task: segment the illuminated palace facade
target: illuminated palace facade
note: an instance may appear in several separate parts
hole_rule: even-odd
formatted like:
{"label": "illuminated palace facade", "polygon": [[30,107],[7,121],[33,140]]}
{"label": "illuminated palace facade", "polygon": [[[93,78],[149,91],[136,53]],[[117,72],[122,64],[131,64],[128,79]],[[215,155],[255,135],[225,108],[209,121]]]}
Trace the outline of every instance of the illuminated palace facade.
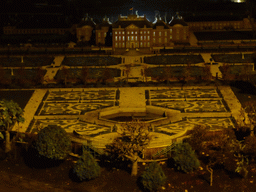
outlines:
{"label": "illuminated palace facade", "polygon": [[113,45],[113,49],[122,48],[144,48],[159,47],[170,46],[176,43],[189,43],[189,29],[187,24],[180,18],[176,18],[172,20],[169,24],[165,23],[160,17],[156,18],[154,22],[152,23],[148,21],[145,15],[144,16],[132,15],[126,16],[119,16],[118,21],[113,23],[112,27]]}

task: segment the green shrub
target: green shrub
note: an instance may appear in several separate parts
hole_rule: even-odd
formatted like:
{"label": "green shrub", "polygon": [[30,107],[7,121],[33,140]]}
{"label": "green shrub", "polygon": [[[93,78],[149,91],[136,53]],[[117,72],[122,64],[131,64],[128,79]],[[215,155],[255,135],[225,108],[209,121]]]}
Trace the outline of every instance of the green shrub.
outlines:
{"label": "green shrub", "polygon": [[35,148],[41,157],[42,156],[43,156],[47,158],[52,159],[60,160],[65,159],[71,150],[71,141],[67,134],[65,130],[58,126],[49,126],[42,129],[39,131],[38,136],[35,142]]}
{"label": "green shrub", "polygon": [[187,143],[179,143],[174,146],[171,159],[172,158],[177,169],[186,172],[190,172],[196,169],[200,166],[200,163],[194,151],[193,151],[191,146]]}
{"label": "green shrub", "polygon": [[153,162],[147,167],[146,168],[141,177],[141,182],[144,188],[145,189],[149,191],[157,191],[163,184],[164,186],[165,180],[166,182],[166,177],[161,167],[157,162]]}
{"label": "green shrub", "polygon": [[82,181],[83,180],[89,180],[94,179],[100,175],[100,167],[97,162],[96,162],[94,158],[89,152],[85,151],[84,151],[82,155],[75,165],[73,169],[73,173]]}

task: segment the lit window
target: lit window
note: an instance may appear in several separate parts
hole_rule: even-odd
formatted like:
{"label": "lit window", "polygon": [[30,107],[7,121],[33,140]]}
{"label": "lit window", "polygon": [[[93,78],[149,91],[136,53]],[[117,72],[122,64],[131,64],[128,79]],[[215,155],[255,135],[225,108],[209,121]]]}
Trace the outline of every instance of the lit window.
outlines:
{"label": "lit window", "polygon": [[172,29],[170,29],[170,33],[172,33]]}
{"label": "lit window", "polygon": [[137,36],[135,36],[135,41],[137,41]]}
{"label": "lit window", "polygon": [[149,34],[150,34],[150,31],[146,32]]}
{"label": "lit window", "polygon": [[144,40],[146,40],[146,36],[144,36]]}
{"label": "lit window", "polygon": [[122,33],[123,34],[125,34],[124,30]]}
{"label": "lit window", "polygon": [[137,31],[135,31],[135,34],[137,34]]}
{"label": "lit window", "polygon": [[117,31],[115,31],[115,34],[117,34]]}
{"label": "lit window", "polygon": [[125,36],[123,36],[123,41],[125,41]]}
{"label": "lit window", "polygon": [[129,39],[126,40],[130,41],[130,36],[126,37]]}
{"label": "lit window", "polygon": [[136,41],[135,45],[136,49],[138,47],[138,43]]}
{"label": "lit window", "polygon": [[155,43],[155,38],[153,38],[153,43]]}
{"label": "lit window", "polygon": [[165,30],[165,36],[167,36],[167,32]]}
{"label": "lit window", "polygon": [[119,41],[121,41],[121,36],[119,36]]}
{"label": "lit window", "polygon": [[122,47],[124,48],[125,47],[125,43],[122,43]]}
{"label": "lit window", "polygon": [[121,31],[119,31],[119,34],[121,34]]}
{"label": "lit window", "polygon": [[144,31],[144,34],[146,34],[146,31]]}
{"label": "lit window", "polygon": [[131,36],[131,41],[134,41],[134,36]]}
{"label": "lit window", "polygon": [[159,32],[159,36],[161,36],[161,32]]}
{"label": "lit window", "polygon": [[141,41],[140,43],[140,47],[143,47],[143,43]]}
{"label": "lit window", "polygon": [[117,41],[117,36],[115,36],[115,41]]}
{"label": "lit window", "polygon": [[155,36],[155,32],[153,32],[153,36]]}
{"label": "lit window", "polygon": [[150,36],[148,36],[148,40],[150,40]]}
{"label": "lit window", "polygon": [[142,34],[142,31],[140,31],[140,34]]}
{"label": "lit window", "polygon": [[130,34],[129,30],[127,33],[128,34]]}
{"label": "lit window", "polygon": [[99,37],[101,37],[101,33],[99,31],[98,36]]}
{"label": "lit window", "polygon": [[133,30],[132,32],[131,30],[131,34],[134,34]]}
{"label": "lit window", "polygon": [[140,36],[140,40],[143,40],[143,36]]}
{"label": "lit window", "polygon": [[150,42],[147,43],[148,47],[150,47]]}
{"label": "lit window", "polygon": [[115,47],[118,47],[118,43],[115,43]]}
{"label": "lit window", "polygon": [[106,31],[104,34],[104,37],[106,37]]}

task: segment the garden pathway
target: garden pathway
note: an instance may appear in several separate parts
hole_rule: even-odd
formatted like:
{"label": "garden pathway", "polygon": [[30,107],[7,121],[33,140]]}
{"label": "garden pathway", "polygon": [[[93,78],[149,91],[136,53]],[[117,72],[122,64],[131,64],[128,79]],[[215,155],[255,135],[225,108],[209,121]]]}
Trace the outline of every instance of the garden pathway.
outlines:
{"label": "garden pathway", "polygon": [[19,125],[19,127],[17,123],[16,123],[12,130],[14,131],[25,132],[29,126],[30,122],[32,121],[35,114],[44,96],[47,91],[46,89],[36,89],[32,96],[28,102],[25,108],[24,109],[24,115],[25,121],[24,123],[20,123]]}
{"label": "garden pathway", "polygon": [[51,66],[54,66],[50,68],[46,68],[47,71],[44,77],[44,84],[46,84],[53,80],[55,75],[56,75],[58,71],[60,68],[61,64],[64,59],[64,56],[55,56],[54,62],[55,64]]}
{"label": "garden pathway", "polygon": [[119,99],[120,104],[120,108],[144,108],[146,107],[145,90],[143,88],[135,87],[133,88],[119,88],[120,90],[120,101]]}

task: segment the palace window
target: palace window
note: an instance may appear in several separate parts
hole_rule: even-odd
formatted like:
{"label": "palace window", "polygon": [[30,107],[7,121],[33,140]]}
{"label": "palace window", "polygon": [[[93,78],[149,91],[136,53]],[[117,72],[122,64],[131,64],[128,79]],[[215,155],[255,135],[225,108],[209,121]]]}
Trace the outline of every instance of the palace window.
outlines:
{"label": "palace window", "polygon": [[155,43],[155,38],[153,38],[153,43]]}
{"label": "palace window", "polygon": [[137,36],[135,36],[135,41],[137,41]]}
{"label": "palace window", "polygon": [[159,38],[159,43],[161,43],[161,38]]}
{"label": "palace window", "polygon": [[125,34],[124,30],[122,33],[123,34]]}
{"label": "palace window", "polygon": [[128,34],[130,34],[129,30],[127,33]]}
{"label": "palace window", "polygon": [[147,43],[148,47],[150,47],[150,42]]}
{"label": "palace window", "polygon": [[143,47],[143,43],[141,41],[140,43],[140,47]]}
{"label": "palace window", "polygon": [[146,31],[144,31],[144,34],[146,34]]}
{"label": "palace window", "polygon": [[155,36],[155,32],[153,32],[153,36]]}
{"label": "palace window", "polygon": [[132,32],[131,30],[131,34],[134,34],[133,30]]}
{"label": "palace window", "polygon": [[121,36],[119,36],[119,41],[121,41]]}
{"label": "palace window", "polygon": [[146,42],[144,42],[144,47],[146,47]]}
{"label": "palace window", "polygon": [[135,34],[137,34],[137,31],[135,31]]}
{"label": "palace window", "polygon": [[121,31],[119,31],[119,34],[121,34]]}
{"label": "palace window", "polygon": [[140,40],[143,40],[143,36],[140,36]]}
{"label": "palace window", "polygon": [[160,31],[159,34],[160,37],[162,35]]}
{"label": "palace window", "polygon": [[117,31],[115,31],[115,34],[117,34]]}
{"label": "palace window", "polygon": [[115,36],[115,41],[117,41],[117,36]]}
{"label": "palace window", "polygon": [[134,36],[131,36],[131,41],[134,41]]}
{"label": "palace window", "polygon": [[146,36],[144,36],[144,40],[146,40]]}
{"label": "palace window", "polygon": [[167,36],[167,32],[165,30],[165,36]]}
{"label": "palace window", "polygon": [[170,33],[172,33],[172,29],[170,29]]}
{"label": "palace window", "polygon": [[123,36],[123,41],[125,41],[125,36]]}
{"label": "palace window", "polygon": [[106,31],[104,34],[104,37],[106,37]]}
{"label": "palace window", "polygon": [[148,40],[150,40],[150,36],[148,36]]}
{"label": "palace window", "polygon": [[127,40],[130,41],[130,36],[129,37],[128,35]]}
{"label": "palace window", "polygon": [[119,47],[121,48],[121,43],[119,43]]}
{"label": "palace window", "polygon": [[125,43],[122,43],[122,47],[124,48],[125,47]]}
{"label": "palace window", "polygon": [[115,47],[118,47],[118,43],[115,43]]}
{"label": "palace window", "polygon": [[142,34],[142,31],[140,31],[140,34]]}
{"label": "palace window", "polygon": [[167,38],[165,38],[165,43],[167,43]]}

